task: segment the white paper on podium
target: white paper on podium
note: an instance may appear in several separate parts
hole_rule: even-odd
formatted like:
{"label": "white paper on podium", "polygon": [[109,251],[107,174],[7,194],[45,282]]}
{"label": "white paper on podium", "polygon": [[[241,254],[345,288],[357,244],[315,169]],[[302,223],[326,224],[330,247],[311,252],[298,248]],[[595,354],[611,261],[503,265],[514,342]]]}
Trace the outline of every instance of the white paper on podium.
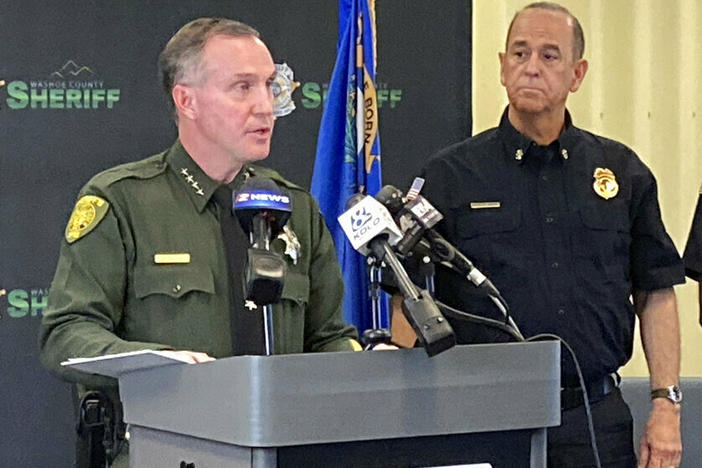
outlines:
{"label": "white paper on podium", "polygon": [[137,351],[106,355],[88,358],[72,358],[61,363],[61,365],[85,372],[94,374],[98,374],[117,378],[122,374],[139,370],[155,367],[177,364],[188,364],[187,358],[182,358],[175,357],[169,353],[163,351],[153,350],[140,350]]}
{"label": "white paper on podium", "polygon": [[489,463],[477,463],[479,464],[474,464],[448,465],[437,466],[427,467],[423,467],[426,468],[492,468],[492,465]]}

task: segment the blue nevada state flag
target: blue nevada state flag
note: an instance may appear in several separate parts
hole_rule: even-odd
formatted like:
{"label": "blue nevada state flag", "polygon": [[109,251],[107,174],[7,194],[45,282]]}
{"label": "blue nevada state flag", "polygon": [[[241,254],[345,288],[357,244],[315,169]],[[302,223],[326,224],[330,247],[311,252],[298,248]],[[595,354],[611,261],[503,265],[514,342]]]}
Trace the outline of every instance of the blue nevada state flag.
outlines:
{"label": "blue nevada state flag", "polygon": [[334,240],[345,283],[345,293],[343,307],[345,320],[356,326],[361,333],[368,328],[388,328],[387,301],[385,297],[380,301],[382,309],[379,323],[373,323],[372,302],[369,296],[366,259],[352,248],[337,220],[338,216],[345,211],[345,205],[350,196],[359,192],[374,196],[382,186],[381,174],[377,100],[375,84],[375,33],[374,0],[339,0],[339,37],[337,47],[337,57],[324,106],[317,146],[311,191],[317,200]]}

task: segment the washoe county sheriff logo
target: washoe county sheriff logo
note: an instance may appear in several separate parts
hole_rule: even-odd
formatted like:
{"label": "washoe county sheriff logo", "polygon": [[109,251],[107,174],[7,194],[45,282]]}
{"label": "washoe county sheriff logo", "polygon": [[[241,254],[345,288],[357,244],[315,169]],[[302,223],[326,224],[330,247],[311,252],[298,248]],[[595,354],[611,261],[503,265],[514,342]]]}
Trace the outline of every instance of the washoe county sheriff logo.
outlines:
{"label": "washoe county sheriff logo", "polygon": [[9,110],[40,109],[86,110],[107,109],[113,109],[120,100],[122,90],[115,88],[108,88],[105,83],[95,72],[92,68],[86,65],[80,65],[73,60],[67,60],[62,66],[44,77],[33,79],[15,79],[5,76],[0,79],[0,83],[4,83],[3,89],[7,95],[3,103]]}

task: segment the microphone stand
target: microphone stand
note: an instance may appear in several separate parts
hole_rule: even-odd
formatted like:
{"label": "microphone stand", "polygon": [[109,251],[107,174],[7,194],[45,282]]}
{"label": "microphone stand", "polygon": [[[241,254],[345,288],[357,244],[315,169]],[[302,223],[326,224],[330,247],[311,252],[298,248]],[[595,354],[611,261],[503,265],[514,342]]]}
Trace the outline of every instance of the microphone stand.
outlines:
{"label": "microphone stand", "polygon": [[404,256],[405,259],[412,262],[412,268],[420,275],[424,278],[424,283],[425,289],[433,298],[435,295],[435,273],[436,271],[435,264],[441,262],[442,258],[432,252],[431,247],[425,240],[419,240],[411,248],[407,248],[404,252],[400,251]]}
{"label": "microphone stand", "polygon": [[[265,343],[265,355],[268,356],[273,355],[275,350],[274,328],[273,321],[273,309],[271,303],[263,305],[263,318]],[[254,228],[254,232],[267,233],[264,235],[259,235],[257,240],[254,242],[254,246],[262,249],[266,251],[270,251],[270,246],[269,242],[271,231],[270,227],[263,216],[254,217],[254,222],[258,225]]]}
{"label": "microphone stand", "polygon": [[273,308],[271,304],[267,304],[263,306],[265,346],[265,355],[270,356],[274,354],[275,349],[275,345],[273,325]]}
{"label": "microphone stand", "polygon": [[385,328],[381,328],[381,312],[382,312],[380,300],[380,282],[381,266],[378,261],[374,256],[368,256],[367,261],[369,266],[368,270],[369,274],[369,295],[371,299],[372,329],[365,330],[362,335],[362,339],[366,350],[371,349],[378,344],[389,344],[391,341],[391,331]]}
{"label": "microphone stand", "polygon": [[433,261],[429,256],[426,255],[416,259],[418,263],[417,271],[424,279],[425,290],[433,297],[435,296],[435,265]]}
{"label": "microphone stand", "polygon": [[373,239],[369,244],[373,256],[379,261],[383,261],[388,265],[395,275],[398,287],[404,298],[403,305],[403,313],[414,330],[427,355],[431,357],[455,345],[455,335],[450,325],[441,314],[436,304],[426,291],[420,291],[414,285],[387,242],[380,239]]}
{"label": "microphone stand", "polygon": [[[276,302],[280,299],[280,295],[283,286],[279,279],[272,276],[267,276],[268,272],[265,268],[277,267],[277,269],[284,272],[285,266],[283,261],[270,251],[270,246],[271,228],[264,216],[258,215],[253,218],[253,229],[251,234],[252,248],[258,250],[260,259],[264,261],[261,266],[257,279],[260,281],[274,283],[276,291],[266,291],[270,293],[259,297],[254,293],[252,298],[257,305],[262,305],[265,345],[265,355],[269,356],[275,354],[274,324],[272,303]],[[269,297],[271,292],[274,292],[273,297]],[[265,304],[258,304],[262,302]]]}

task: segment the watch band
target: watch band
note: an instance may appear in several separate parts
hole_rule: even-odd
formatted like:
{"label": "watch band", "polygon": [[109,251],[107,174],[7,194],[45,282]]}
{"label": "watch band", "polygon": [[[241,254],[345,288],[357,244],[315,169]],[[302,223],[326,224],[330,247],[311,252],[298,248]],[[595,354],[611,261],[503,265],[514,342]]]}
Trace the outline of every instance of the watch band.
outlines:
{"label": "watch band", "polygon": [[673,385],[663,388],[653,389],[650,394],[652,399],[659,398],[665,398],[669,400],[675,404],[680,404],[682,401],[682,392],[677,385]]}

